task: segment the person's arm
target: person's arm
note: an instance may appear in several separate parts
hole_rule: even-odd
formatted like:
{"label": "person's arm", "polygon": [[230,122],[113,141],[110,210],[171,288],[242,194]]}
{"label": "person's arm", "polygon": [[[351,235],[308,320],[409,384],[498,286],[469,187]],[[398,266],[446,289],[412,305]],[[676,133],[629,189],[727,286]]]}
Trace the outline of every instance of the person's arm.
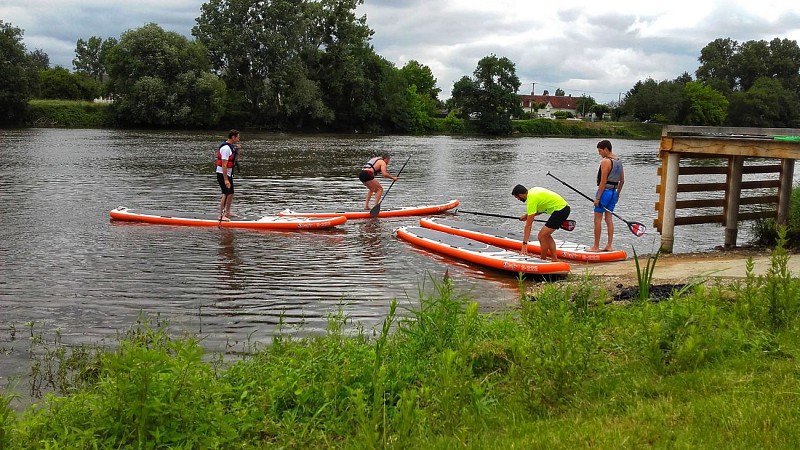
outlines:
{"label": "person's arm", "polygon": [[529,240],[533,224],[536,214],[527,214],[520,220],[525,220],[525,226],[524,228],[522,245],[520,253],[523,255],[527,255],[528,253],[527,245]]}
{"label": "person's arm", "polygon": [[387,165],[385,161],[381,160],[378,164],[380,165],[381,173],[384,177],[391,179],[395,182],[398,178],[399,177],[392,176],[387,170]]}
{"label": "person's arm", "polygon": [[605,157],[601,162],[600,166],[600,170],[601,174],[600,181],[598,185],[596,193],[596,197],[594,203],[595,206],[599,206],[599,202],[603,192],[607,183],[607,179],[610,172],[611,166],[611,161]]}
{"label": "person's arm", "polygon": [[617,197],[619,197],[625,181],[624,172],[624,165],[621,169],[620,174],[620,178],[619,182],[617,186]]}

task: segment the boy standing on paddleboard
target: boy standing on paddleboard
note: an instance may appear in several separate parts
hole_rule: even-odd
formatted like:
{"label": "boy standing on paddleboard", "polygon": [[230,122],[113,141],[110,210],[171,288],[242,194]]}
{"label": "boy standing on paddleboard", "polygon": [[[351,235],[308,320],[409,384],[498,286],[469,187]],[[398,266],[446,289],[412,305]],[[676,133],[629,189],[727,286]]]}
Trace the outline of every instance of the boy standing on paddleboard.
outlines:
{"label": "boy standing on paddleboard", "polygon": [[551,234],[560,227],[568,219],[570,212],[569,204],[558,194],[545,188],[535,187],[529,190],[519,183],[512,190],[513,196],[526,204],[526,214],[520,215],[520,220],[525,222],[521,253],[523,255],[527,255],[527,244],[529,240],[533,223],[536,215],[543,213],[550,214],[550,216],[540,230],[538,234],[538,239],[540,246],[540,257],[544,260],[549,252],[553,261],[558,261],[555,241]]}
{"label": "boy standing on paddleboard", "polygon": [[236,130],[231,130],[228,134],[228,139],[220,145],[217,152],[216,165],[216,172],[217,180],[222,192],[219,208],[218,220],[223,221],[230,221],[231,215],[231,206],[234,194],[233,173],[233,168],[236,161],[237,153],[240,148],[238,144],[240,140],[240,133]]}

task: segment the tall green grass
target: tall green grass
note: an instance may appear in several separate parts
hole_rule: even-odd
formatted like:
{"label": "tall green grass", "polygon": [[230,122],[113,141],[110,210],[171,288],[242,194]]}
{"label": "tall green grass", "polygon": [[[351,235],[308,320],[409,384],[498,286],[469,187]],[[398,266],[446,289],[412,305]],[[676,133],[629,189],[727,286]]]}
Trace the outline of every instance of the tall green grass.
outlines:
{"label": "tall green grass", "polygon": [[[280,332],[270,344],[228,361],[206,355],[195,336],[173,336],[167,322],[145,316],[121,337],[119,345],[84,360],[86,367],[70,366],[62,380],[75,383],[45,395],[38,404],[14,415],[10,393],[0,396],[0,444],[5,448],[639,448],[797,448],[800,444],[800,423],[795,419],[800,398],[798,278],[788,272],[784,250],[778,247],[773,256],[771,269],[764,277],[752,274],[731,288],[711,283],[699,283],[667,300],[616,305],[587,277],[571,285],[546,284],[532,297],[522,289],[518,306],[494,313],[479,313],[479,304],[445,278],[420,289],[418,303],[402,306],[393,302],[382,325],[369,330],[352,321],[343,308],[330,316],[326,335],[294,338]],[[58,371],[70,353],[33,353],[40,359],[40,378]]]}

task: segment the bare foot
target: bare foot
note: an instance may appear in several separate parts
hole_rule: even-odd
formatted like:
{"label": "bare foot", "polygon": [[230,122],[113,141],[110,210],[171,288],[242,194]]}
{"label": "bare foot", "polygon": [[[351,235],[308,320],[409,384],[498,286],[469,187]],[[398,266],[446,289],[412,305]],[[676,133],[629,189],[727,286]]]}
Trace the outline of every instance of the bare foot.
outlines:
{"label": "bare foot", "polygon": [[614,249],[609,246],[608,246],[603,249],[604,252],[608,252],[613,251],[613,250]]}
{"label": "bare foot", "polygon": [[598,252],[601,250],[597,247],[591,247],[586,250],[588,252]]}
{"label": "bare foot", "polygon": [[219,219],[219,221],[224,222],[229,222],[232,220],[226,216],[221,216]]}

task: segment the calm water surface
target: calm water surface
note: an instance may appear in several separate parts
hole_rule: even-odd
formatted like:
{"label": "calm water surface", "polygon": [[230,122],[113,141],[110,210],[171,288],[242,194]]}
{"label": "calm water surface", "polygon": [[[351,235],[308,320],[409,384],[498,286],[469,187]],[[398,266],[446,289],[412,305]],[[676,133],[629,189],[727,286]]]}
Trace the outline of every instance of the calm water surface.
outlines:
{"label": "calm water surface", "polygon": [[[86,343],[109,339],[132,324],[141,312],[161,315],[177,327],[200,333],[207,348],[216,350],[247,341],[268,341],[280,319],[301,334],[324,331],[327,316],[341,308],[355,321],[369,328],[381,322],[393,297],[408,309],[416,306],[420,291],[431,288],[430,275],[440,279],[447,269],[460,290],[470,290],[483,308],[503,307],[515,302],[517,285],[515,276],[445,259],[413,247],[393,237],[393,228],[417,223],[417,218],[353,221],[328,231],[289,232],[158,226],[110,222],[108,212],[116,207],[215,212],[220,194],[212,169],[212,156],[222,134],[99,130],[0,130],[5,149],[0,180],[0,312],[0,347],[0,385],[23,363],[8,348],[24,348],[24,344],[9,342],[12,328],[23,338],[26,321],[49,332],[60,329],[66,343]],[[413,156],[384,203],[385,207],[440,203],[457,197],[463,209],[517,215],[524,207],[509,194],[515,183],[544,186],[561,193],[571,204],[578,227],[573,233],[559,232],[556,237],[591,244],[591,204],[544,174],[550,172],[591,196],[598,162],[594,139],[312,136],[242,133],[242,162],[233,209],[242,214],[270,215],[284,209],[361,208],[366,190],[357,179],[358,168],[373,154],[388,151],[395,155],[389,167],[394,174],[409,155]],[[627,183],[617,212],[623,217],[651,226],[654,212],[658,141],[614,140],[614,149],[625,161]],[[723,243],[723,228],[707,225],[676,227],[675,252],[706,250]],[[645,237],[636,239],[621,222],[617,222],[616,246],[628,250],[635,244],[640,254],[652,252],[660,237],[652,228]],[[521,222],[456,214],[459,219],[522,230]],[[739,242],[747,240],[747,230],[742,230]]]}

